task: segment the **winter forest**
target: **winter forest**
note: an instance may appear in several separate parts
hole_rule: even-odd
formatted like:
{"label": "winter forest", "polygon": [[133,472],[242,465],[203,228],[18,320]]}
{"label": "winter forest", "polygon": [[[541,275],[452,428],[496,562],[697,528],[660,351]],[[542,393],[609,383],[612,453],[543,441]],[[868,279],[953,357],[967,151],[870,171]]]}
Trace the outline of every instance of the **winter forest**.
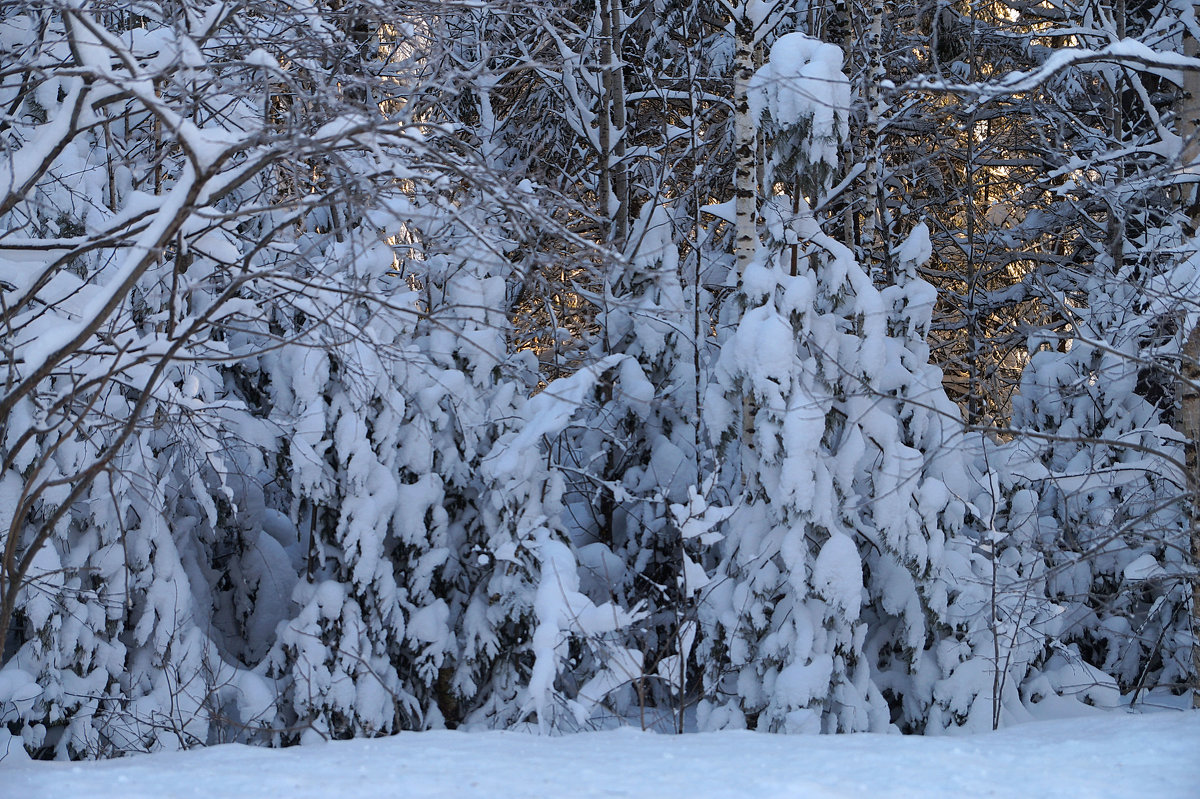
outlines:
{"label": "winter forest", "polygon": [[171,0],[0,0],[0,725],[37,758],[94,758],[228,742],[281,745],[443,728],[560,732],[612,728],[940,734],[993,728],[1079,706],[1189,705],[1197,682],[1200,536],[1200,137],[1200,21],[1190,0]]}

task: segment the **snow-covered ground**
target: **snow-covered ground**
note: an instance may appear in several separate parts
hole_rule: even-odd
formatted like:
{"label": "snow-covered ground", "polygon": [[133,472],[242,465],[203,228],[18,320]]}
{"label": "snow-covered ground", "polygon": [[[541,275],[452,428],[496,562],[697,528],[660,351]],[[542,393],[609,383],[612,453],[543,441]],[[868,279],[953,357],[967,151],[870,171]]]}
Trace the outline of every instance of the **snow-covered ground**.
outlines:
{"label": "snow-covered ground", "polygon": [[836,736],[789,736],[734,732],[668,736],[627,729],[559,737],[539,737],[517,733],[408,733],[385,739],[330,743],[275,751],[236,745],[88,763],[34,763],[11,757],[0,763],[0,797],[30,799],[160,799],[194,797],[213,799],[420,799],[424,797],[535,797],[539,799],[646,797],[654,799],[888,797],[982,797],[1128,799],[1200,798],[1200,712],[1168,712],[1143,715],[1110,714],[1022,725],[997,732],[966,737]]}

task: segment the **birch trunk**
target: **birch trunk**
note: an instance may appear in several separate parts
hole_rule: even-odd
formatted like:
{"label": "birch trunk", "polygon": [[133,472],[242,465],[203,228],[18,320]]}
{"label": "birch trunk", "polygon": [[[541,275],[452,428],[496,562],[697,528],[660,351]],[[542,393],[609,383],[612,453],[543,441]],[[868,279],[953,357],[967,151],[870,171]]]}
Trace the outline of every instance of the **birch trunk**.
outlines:
{"label": "birch trunk", "polygon": [[[757,146],[757,125],[751,114],[749,99],[749,86],[754,73],[754,33],[751,21],[744,3],[736,9],[734,21],[735,43],[734,119],[735,179],[735,266],[740,280],[754,259],[758,246],[757,215],[758,184],[756,164]],[[753,458],[756,408],[751,396],[747,391],[742,398],[742,422],[743,466]],[[747,473],[743,467],[742,477],[744,482]]]}
{"label": "birch trunk", "polygon": [[864,263],[878,283],[879,276],[875,267],[878,260],[875,256],[877,233],[879,226],[879,198],[881,178],[880,123],[880,89],[884,74],[882,59],[882,24],[884,13],[883,0],[872,0],[870,29],[867,38],[867,67],[864,78],[865,84],[866,117],[864,134],[866,149],[866,158],[864,180],[864,209],[861,240]]}
{"label": "birch trunk", "polygon": [[601,68],[599,111],[597,116],[599,149],[598,156],[599,175],[597,197],[598,212],[601,218],[611,220],[612,178],[611,172],[612,158],[612,121],[608,106],[611,100],[609,70],[613,57],[611,19],[608,3],[603,0],[598,0],[597,11],[600,23],[601,55],[604,62]]}
{"label": "birch trunk", "polygon": [[750,111],[749,86],[754,73],[753,53],[754,43],[752,23],[743,7],[738,10],[734,23],[736,41],[735,50],[735,81],[734,90],[735,130],[735,257],[738,274],[743,275],[756,254],[758,240],[757,229],[756,125]]}

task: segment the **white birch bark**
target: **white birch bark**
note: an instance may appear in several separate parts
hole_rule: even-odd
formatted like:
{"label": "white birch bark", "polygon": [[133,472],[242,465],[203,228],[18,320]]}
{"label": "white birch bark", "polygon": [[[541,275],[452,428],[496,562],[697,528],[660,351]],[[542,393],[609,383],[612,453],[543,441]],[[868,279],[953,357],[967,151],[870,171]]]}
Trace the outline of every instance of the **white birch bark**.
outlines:
{"label": "white birch bark", "polygon": [[861,238],[864,261],[875,280],[880,279],[874,267],[877,260],[874,253],[879,223],[879,198],[881,178],[880,117],[880,89],[884,74],[882,59],[882,25],[884,14],[883,0],[872,0],[870,29],[867,38],[867,68],[865,72],[865,89],[866,115],[865,130],[866,158],[864,180],[865,199]]}
{"label": "white birch bark", "polygon": [[754,47],[753,25],[744,2],[738,8],[733,22],[735,35],[734,127],[735,173],[735,259],[739,276],[744,274],[755,255],[758,243],[757,224],[756,137],[757,127],[751,113],[749,99],[749,86],[754,73],[753,51]]}

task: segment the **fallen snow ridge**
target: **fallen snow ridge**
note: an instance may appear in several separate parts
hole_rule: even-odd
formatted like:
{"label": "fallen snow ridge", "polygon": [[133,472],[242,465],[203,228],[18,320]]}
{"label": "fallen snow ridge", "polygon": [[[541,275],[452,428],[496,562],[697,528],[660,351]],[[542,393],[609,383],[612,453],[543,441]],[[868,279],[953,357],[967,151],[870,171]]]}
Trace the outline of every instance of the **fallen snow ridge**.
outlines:
{"label": "fallen snow ridge", "polygon": [[256,799],[420,799],[426,797],[527,797],[541,799],[644,797],[648,799],[891,797],[987,797],[1125,799],[1194,799],[1200,795],[1200,711],[1137,715],[1115,714],[1020,725],[999,732],[963,737],[909,737],[876,735],[790,736],[735,732],[667,736],[626,729],[556,737],[540,737],[518,733],[409,732],[391,738],[330,743],[280,750],[224,745],[198,751],[145,755],[94,763],[0,762],[0,796],[54,799],[162,799],[189,797]]}

